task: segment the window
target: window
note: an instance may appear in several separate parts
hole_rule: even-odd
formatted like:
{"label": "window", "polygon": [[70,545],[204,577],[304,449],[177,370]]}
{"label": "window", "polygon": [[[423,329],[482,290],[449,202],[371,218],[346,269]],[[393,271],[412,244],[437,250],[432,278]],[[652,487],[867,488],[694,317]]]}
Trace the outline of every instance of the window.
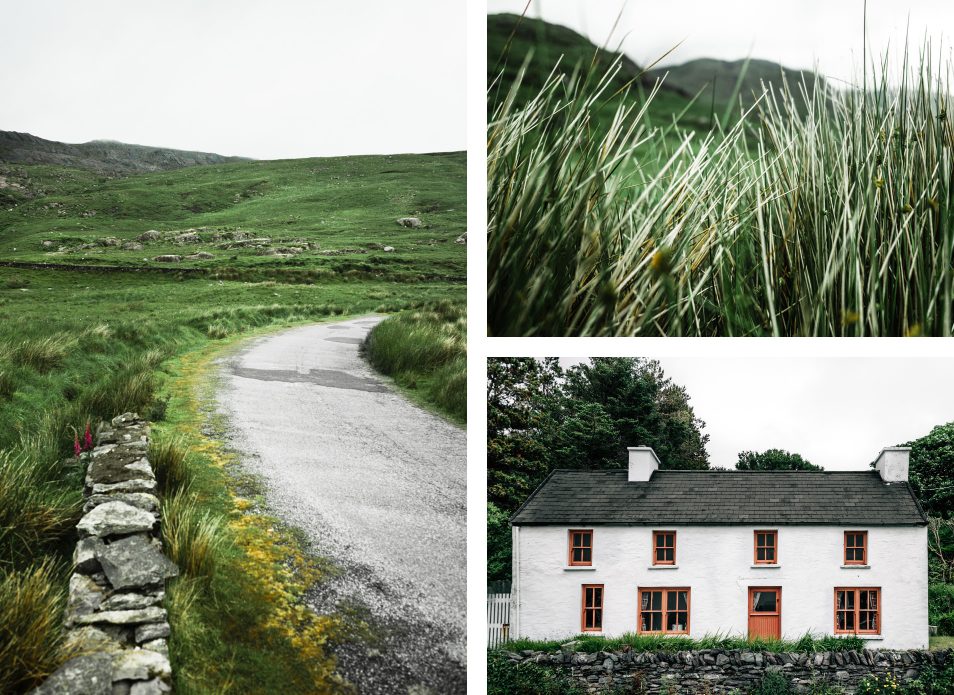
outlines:
{"label": "window", "polygon": [[675,555],[676,531],[653,531],[653,565],[675,565]]}
{"label": "window", "polygon": [[867,531],[846,531],[844,535],[844,565],[867,565]]}
{"label": "window", "polygon": [[880,634],[880,588],[835,588],[835,634]]}
{"label": "window", "polygon": [[602,631],[603,605],[603,585],[583,585],[582,590],[582,631]]}
{"label": "window", "polygon": [[689,618],[690,590],[686,588],[639,588],[640,600],[639,633],[650,632],[666,634],[689,634]]}
{"label": "window", "polygon": [[754,533],[755,551],[755,564],[777,564],[777,531],[773,530],[756,530]]}
{"label": "window", "polygon": [[593,530],[569,530],[569,566],[588,566],[592,565],[592,548]]}

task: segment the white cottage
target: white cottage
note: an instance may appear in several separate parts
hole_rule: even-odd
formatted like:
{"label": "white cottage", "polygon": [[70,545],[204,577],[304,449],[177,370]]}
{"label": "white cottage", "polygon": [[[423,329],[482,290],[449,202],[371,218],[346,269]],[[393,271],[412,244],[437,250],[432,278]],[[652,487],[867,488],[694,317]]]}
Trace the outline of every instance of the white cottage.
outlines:
{"label": "white cottage", "polygon": [[925,648],[929,639],[926,518],[907,481],[909,448],[884,448],[874,470],[853,472],[764,472],[660,470],[657,455],[648,447],[629,448],[629,470],[554,470],[512,517],[513,561],[511,635],[535,639],[558,639],[582,632],[610,636],[631,632],[700,637],[717,633],[795,639],[807,634],[858,635],[873,648]]}

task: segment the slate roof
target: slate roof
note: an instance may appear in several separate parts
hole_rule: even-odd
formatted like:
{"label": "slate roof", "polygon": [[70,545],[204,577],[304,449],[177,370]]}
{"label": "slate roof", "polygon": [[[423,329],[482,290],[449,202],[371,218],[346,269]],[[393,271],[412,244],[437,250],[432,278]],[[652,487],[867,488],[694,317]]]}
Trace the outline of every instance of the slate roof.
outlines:
{"label": "slate roof", "polygon": [[908,483],[884,483],[876,471],[840,472],[751,472],[729,471],[656,471],[648,482],[629,482],[627,470],[554,470],[511,518],[513,525],[572,525],[595,524],[644,525],[839,525],[890,526],[925,525],[927,520]]}

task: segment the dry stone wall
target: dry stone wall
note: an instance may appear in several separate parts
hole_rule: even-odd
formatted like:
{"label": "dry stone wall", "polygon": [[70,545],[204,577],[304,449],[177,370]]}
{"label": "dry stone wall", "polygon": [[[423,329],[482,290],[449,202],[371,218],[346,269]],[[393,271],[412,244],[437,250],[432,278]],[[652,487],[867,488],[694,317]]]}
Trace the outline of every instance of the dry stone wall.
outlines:
{"label": "dry stone wall", "polygon": [[74,552],[75,569],[70,579],[66,620],[68,630],[67,647],[76,650],[76,655],[33,692],[39,695],[150,695],[172,692],[168,644],[170,629],[164,604],[166,580],[177,575],[177,566],[164,555],[159,538],[160,511],[156,478],[147,456],[149,444],[149,424],[129,412],[112,420],[111,426],[99,429],[97,445],[85,456],[88,460],[85,488],[84,515],[77,526],[79,539]]}
{"label": "dry stone wall", "polygon": [[615,692],[719,695],[735,691],[748,692],[758,685],[768,672],[777,672],[790,682],[795,692],[811,692],[817,685],[830,684],[850,694],[865,677],[891,673],[900,680],[916,679],[928,666],[940,670],[951,657],[951,650],[927,651],[894,651],[872,650],[808,653],[780,653],[720,649],[673,652],[604,651],[593,653],[576,652],[566,645],[560,651],[544,652],[527,650],[507,653],[513,662],[529,662],[561,670],[591,693]]}

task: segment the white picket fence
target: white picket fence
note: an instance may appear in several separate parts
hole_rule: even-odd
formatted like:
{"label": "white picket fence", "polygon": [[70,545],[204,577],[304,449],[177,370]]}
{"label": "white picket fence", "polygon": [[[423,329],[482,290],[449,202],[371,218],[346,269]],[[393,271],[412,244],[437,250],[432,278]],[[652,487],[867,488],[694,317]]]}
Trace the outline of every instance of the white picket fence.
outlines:
{"label": "white picket fence", "polygon": [[511,593],[487,593],[488,648],[493,648],[509,641]]}

